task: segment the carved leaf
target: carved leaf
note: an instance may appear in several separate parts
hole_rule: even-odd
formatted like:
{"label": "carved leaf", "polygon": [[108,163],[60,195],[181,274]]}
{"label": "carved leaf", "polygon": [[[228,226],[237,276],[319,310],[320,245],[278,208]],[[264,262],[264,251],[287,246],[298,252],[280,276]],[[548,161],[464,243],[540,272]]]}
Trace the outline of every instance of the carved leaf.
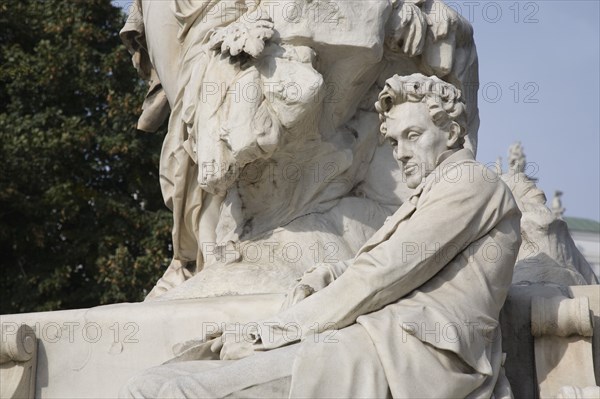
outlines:
{"label": "carved leaf", "polygon": [[224,54],[228,53],[232,56],[236,56],[244,52],[255,58],[261,54],[265,46],[265,41],[270,39],[274,33],[273,29],[274,25],[270,19],[261,19],[251,22],[247,22],[237,21],[224,28],[216,28],[208,43],[209,48],[213,50],[219,50]]}

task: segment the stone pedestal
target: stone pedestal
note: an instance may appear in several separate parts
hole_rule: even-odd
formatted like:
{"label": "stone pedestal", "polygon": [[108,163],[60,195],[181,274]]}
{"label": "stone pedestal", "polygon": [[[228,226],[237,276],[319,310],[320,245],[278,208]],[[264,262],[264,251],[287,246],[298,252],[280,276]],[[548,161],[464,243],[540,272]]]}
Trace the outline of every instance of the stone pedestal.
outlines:
{"label": "stone pedestal", "polygon": [[[225,322],[246,322],[267,317],[278,310],[284,297],[277,295],[256,295],[161,302],[127,303],[85,309],[0,316],[3,346],[17,334],[17,329],[24,323],[32,328],[38,340],[37,374],[35,374],[35,398],[116,398],[120,388],[130,377],[147,368],[159,365],[177,355],[182,343],[195,339],[201,339],[205,333],[209,333]],[[2,387],[9,382],[2,373]]]}
{"label": "stone pedestal", "polygon": [[[227,322],[247,322],[265,318],[277,312],[283,299],[283,295],[249,295],[174,301],[115,304],[88,309],[1,316],[2,334],[2,345],[15,338],[19,327],[24,324],[31,327],[38,340],[37,373],[33,372],[35,376],[35,398],[116,398],[119,389],[130,377],[143,370],[160,364],[178,355],[186,341],[199,339]],[[535,339],[532,334],[532,298],[576,298],[587,297],[594,322],[593,348],[590,356],[595,362],[594,368],[584,362],[571,367],[572,373],[592,375],[595,371],[597,384],[600,371],[598,367],[600,332],[600,286],[565,287],[538,284],[512,286],[501,316],[503,350],[506,354],[505,370],[516,398],[532,398],[540,396],[540,382],[536,370]],[[585,392],[582,387],[566,387],[560,392]],[[569,340],[578,340],[572,335]],[[8,381],[3,377],[3,385]]]}

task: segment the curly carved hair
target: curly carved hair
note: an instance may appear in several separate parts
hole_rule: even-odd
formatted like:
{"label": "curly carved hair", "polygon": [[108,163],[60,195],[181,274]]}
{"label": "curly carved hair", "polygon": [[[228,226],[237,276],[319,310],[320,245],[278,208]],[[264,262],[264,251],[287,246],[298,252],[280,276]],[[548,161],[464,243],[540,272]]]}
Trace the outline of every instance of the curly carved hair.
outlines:
{"label": "curly carved hair", "polygon": [[381,92],[375,105],[381,122],[380,131],[384,136],[387,131],[386,119],[390,111],[394,106],[407,102],[417,103],[421,102],[427,105],[433,122],[440,128],[445,128],[452,122],[456,122],[460,128],[460,139],[458,144],[461,148],[464,144],[464,137],[467,133],[466,127],[467,123],[466,106],[461,96],[461,91],[451,84],[441,80],[435,76],[428,77],[419,73],[406,76],[396,75],[386,81],[385,87]]}

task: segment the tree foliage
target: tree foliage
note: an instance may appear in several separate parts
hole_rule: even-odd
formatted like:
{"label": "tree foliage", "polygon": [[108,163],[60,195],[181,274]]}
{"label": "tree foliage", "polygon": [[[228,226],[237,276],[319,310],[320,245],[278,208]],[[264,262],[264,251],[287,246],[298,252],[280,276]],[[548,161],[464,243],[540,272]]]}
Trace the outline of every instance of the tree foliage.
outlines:
{"label": "tree foliage", "polygon": [[0,181],[0,232],[1,292],[0,313],[49,310],[92,306],[105,303],[140,300],[158,278],[170,257],[169,248],[171,216],[162,203],[158,182],[158,159],[164,131],[151,135],[136,130],[135,125],[146,87],[138,78],[118,34],[125,16],[107,0],[66,1],[62,0],[10,0],[0,4]]}

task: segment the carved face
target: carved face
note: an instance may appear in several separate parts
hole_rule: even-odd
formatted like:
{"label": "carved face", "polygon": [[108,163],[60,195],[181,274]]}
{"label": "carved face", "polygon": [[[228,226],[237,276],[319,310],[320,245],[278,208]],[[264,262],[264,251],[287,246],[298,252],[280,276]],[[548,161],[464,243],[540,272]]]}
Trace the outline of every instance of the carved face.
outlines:
{"label": "carved face", "polygon": [[416,188],[426,176],[430,174],[436,167],[439,156],[453,146],[458,138],[454,128],[444,130],[435,125],[431,118],[428,107],[423,103],[406,102],[395,106],[390,111],[386,119],[387,130],[386,137],[392,145],[394,150],[394,156],[401,166],[409,188]]}

